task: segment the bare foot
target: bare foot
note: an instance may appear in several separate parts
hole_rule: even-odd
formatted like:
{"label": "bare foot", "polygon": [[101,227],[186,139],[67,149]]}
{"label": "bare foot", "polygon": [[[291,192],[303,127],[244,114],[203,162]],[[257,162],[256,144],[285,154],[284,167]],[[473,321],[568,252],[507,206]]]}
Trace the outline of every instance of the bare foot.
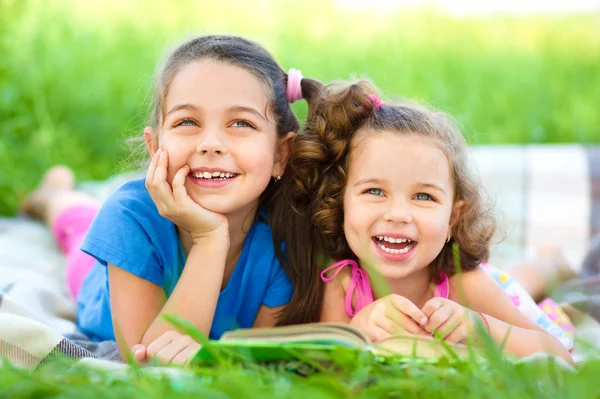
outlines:
{"label": "bare foot", "polygon": [[72,191],[75,185],[75,177],[73,171],[69,168],[63,165],[59,165],[50,168],[44,175],[37,189],[31,193],[29,197],[24,202],[22,208],[22,212],[42,220],[46,218],[47,209],[51,199],[56,193]]}
{"label": "bare foot", "polygon": [[552,290],[560,284],[574,277],[575,273],[573,269],[568,263],[559,247],[555,245],[546,244],[548,245],[540,245],[537,249],[537,256],[533,259],[528,259],[515,264],[509,273],[524,287],[534,300],[538,301],[542,299]]}
{"label": "bare foot", "polygon": [[537,254],[540,259],[547,260],[556,273],[554,282],[557,284],[567,281],[575,277],[576,273],[568,263],[563,253],[558,246],[549,244],[544,245],[540,245],[537,250]]}

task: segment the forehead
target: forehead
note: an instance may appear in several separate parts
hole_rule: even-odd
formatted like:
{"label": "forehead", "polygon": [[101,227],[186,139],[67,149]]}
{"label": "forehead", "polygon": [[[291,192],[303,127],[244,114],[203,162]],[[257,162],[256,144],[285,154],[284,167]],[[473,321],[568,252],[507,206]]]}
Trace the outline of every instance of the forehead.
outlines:
{"label": "forehead", "polygon": [[357,132],[352,144],[349,173],[349,179],[355,178],[360,179],[371,177],[402,182],[410,182],[420,180],[434,180],[439,184],[443,183],[447,186],[452,186],[450,168],[448,159],[435,140],[415,134],[383,131],[375,131],[366,129]]}
{"label": "forehead", "polygon": [[204,108],[229,107],[233,105],[242,105],[251,106],[262,112],[267,109],[269,97],[266,85],[254,75],[245,69],[225,62],[213,60],[202,60],[185,65],[174,77],[170,85],[165,101],[165,108],[167,109],[177,104],[192,104]]}

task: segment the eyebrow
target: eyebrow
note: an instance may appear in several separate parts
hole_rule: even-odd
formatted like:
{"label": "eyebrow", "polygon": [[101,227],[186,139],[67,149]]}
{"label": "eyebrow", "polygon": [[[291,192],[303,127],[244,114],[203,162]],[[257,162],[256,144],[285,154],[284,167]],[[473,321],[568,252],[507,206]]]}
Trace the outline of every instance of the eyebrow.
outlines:
{"label": "eyebrow", "polygon": [[185,103],[187,104],[178,104],[174,106],[165,114],[165,118],[170,115],[170,114],[180,110],[198,111],[197,110],[197,109],[194,105]]}
{"label": "eyebrow", "polygon": [[418,184],[420,187],[429,188],[442,192],[444,194],[446,194],[445,190],[440,186],[436,184],[430,183],[418,183]]}
{"label": "eyebrow", "polygon": [[228,112],[247,112],[253,114],[258,117],[267,122],[267,118],[254,108],[246,106],[236,105],[227,109]]}
{"label": "eyebrow", "polygon": [[366,179],[362,179],[355,183],[354,186],[357,186],[367,184],[381,184],[381,180],[374,178],[368,178]]}

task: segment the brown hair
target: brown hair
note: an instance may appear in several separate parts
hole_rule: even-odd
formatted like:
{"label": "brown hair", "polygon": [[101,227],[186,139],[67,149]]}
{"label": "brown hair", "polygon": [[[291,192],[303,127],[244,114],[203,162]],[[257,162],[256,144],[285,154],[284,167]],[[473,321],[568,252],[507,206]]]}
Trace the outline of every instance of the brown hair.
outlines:
{"label": "brown hair", "polygon": [[[211,35],[195,38],[177,47],[168,57],[156,76],[151,106],[149,125],[159,128],[165,113],[165,100],[174,77],[188,64],[203,60],[212,60],[224,62],[247,70],[264,83],[270,94],[269,110],[276,119],[277,132],[281,136],[299,130],[299,123],[286,98],[287,76],[269,52],[256,43],[237,36]],[[265,210],[268,216],[268,223],[281,229],[288,226],[287,219],[288,214],[279,210],[287,206],[282,192],[286,185],[271,181],[261,196],[259,204],[260,209]],[[288,274],[294,287],[298,284],[297,273],[289,266],[281,248],[283,235],[272,234],[276,256]],[[315,89],[321,86],[318,82],[308,79],[303,79],[301,84],[304,98],[310,98]],[[286,308],[281,315],[282,320],[287,320],[300,309],[293,305]],[[305,285],[299,284],[300,290],[305,291]],[[288,241],[293,248],[293,241]],[[294,304],[300,302],[295,299]]]}
{"label": "brown hair", "polygon": [[297,136],[288,168],[287,186],[285,191],[286,199],[296,215],[294,229],[285,240],[289,243],[288,256],[292,263],[296,262],[290,273],[303,273],[304,284],[297,287],[290,307],[295,306],[294,300],[300,301],[304,312],[287,322],[319,321],[323,287],[319,276],[323,262],[323,254],[335,259],[355,258],[343,234],[343,196],[351,153],[358,144],[352,140],[362,127],[376,132],[388,131],[431,138],[447,157],[455,187],[455,201],[464,201],[459,218],[452,229],[452,239],[443,248],[430,267],[432,280],[437,281],[441,270],[449,276],[456,274],[453,259],[453,243],[457,244],[460,257],[460,269],[464,271],[472,270],[487,259],[489,252],[489,244],[496,227],[495,219],[482,190],[481,184],[468,166],[467,144],[462,134],[448,115],[409,103],[383,105],[376,108],[368,95],[378,95],[377,90],[367,81],[362,80],[354,83],[334,83],[320,88],[319,95],[309,100],[309,111],[305,127]]}
{"label": "brown hair", "polygon": [[[277,132],[281,137],[290,132],[297,132],[299,128],[299,123],[286,98],[287,75],[269,52],[257,43],[238,36],[220,35],[208,35],[196,37],[182,44],[172,51],[156,74],[150,106],[151,110],[147,124],[154,127],[156,132],[163,121],[165,110],[165,102],[171,84],[177,74],[189,64],[204,60],[212,60],[227,63],[245,69],[263,82],[270,96],[269,101],[269,111],[275,118]],[[260,203],[261,207],[273,198],[277,198],[278,186],[271,181],[261,196]]]}

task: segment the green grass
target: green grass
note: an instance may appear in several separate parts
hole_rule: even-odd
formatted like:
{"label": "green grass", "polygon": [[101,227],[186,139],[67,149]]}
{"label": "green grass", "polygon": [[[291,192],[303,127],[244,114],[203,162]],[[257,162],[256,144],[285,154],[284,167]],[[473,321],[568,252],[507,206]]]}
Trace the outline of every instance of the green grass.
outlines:
{"label": "green grass", "polygon": [[[338,9],[333,2],[306,1],[301,9],[293,1],[253,1],[251,6],[241,1],[133,1],[0,0],[0,215],[11,215],[48,166],[64,162],[76,170],[80,179],[105,178],[121,169],[129,149],[123,144],[126,137],[140,134],[145,118],[149,84],[163,49],[195,34],[212,32],[241,34],[257,40],[273,52],[284,68],[297,67],[306,75],[326,81],[354,76],[370,76],[390,98],[399,95],[418,99],[451,112],[460,121],[472,143],[549,143],[564,142],[596,143],[600,142],[600,67],[600,15],[455,18],[434,10],[414,10],[378,13],[374,10]],[[300,116],[305,116],[305,104],[297,107]]]}
{"label": "green grass", "polygon": [[566,369],[551,361],[544,360],[517,364],[496,359],[484,364],[471,361],[455,362],[443,361],[437,365],[409,363],[380,363],[366,354],[352,359],[339,359],[338,364],[322,372],[313,372],[305,376],[298,375],[294,364],[262,366],[237,364],[224,362],[219,366],[198,368],[178,377],[154,374],[134,367],[127,372],[108,372],[87,366],[77,365],[70,367],[66,364],[47,366],[34,372],[7,366],[0,368],[0,398],[20,399],[25,398],[138,398],[147,399],[168,397],[191,398],[318,398],[431,398],[466,399],[571,398],[575,399],[600,397],[600,388],[597,383],[597,376],[600,371],[600,361],[592,360],[582,365],[575,371]]}
{"label": "green grass", "polygon": [[[300,9],[297,2],[256,0],[252,2],[113,0],[96,1],[0,0],[0,215],[13,215],[23,197],[34,187],[44,169],[56,163],[66,163],[75,169],[80,179],[105,178],[127,166],[125,138],[140,134],[146,115],[145,101],[156,65],[164,49],[195,33],[234,33],[254,38],[273,52],[284,68],[297,67],[307,76],[326,81],[354,76],[372,78],[388,97],[404,96],[418,99],[451,112],[464,127],[471,143],[600,143],[600,15],[454,18],[434,10],[378,13],[374,11],[338,10],[333,3],[309,1]],[[251,397],[322,398],[328,397],[461,398],[600,398],[598,383],[600,360],[589,361],[572,373],[545,363],[512,364],[496,360],[485,367],[473,362],[437,365],[383,365],[367,357],[345,362],[343,369],[301,377],[277,367],[242,367],[230,364],[195,370],[195,376],[175,380],[134,372],[126,377],[82,367],[49,366],[35,372],[5,366],[0,369],[0,398],[105,398],[212,397]],[[297,108],[300,118],[306,114],[302,103]]]}
{"label": "green grass", "polygon": [[[0,398],[20,399],[25,398],[133,398],[148,399],[169,397],[188,398],[311,398],[429,398],[468,399],[571,398],[575,399],[600,397],[600,386],[596,383],[600,368],[600,359],[596,355],[574,369],[552,358],[542,357],[525,361],[508,361],[503,358],[502,353],[480,326],[484,344],[477,350],[481,357],[459,360],[450,353],[435,364],[418,360],[378,358],[368,352],[357,352],[344,347],[336,351],[331,364],[322,364],[317,368],[308,367],[309,362],[289,361],[279,363],[259,364],[249,361],[232,360],[223,347],[214,346],[216,364],[177,370],[141,367],[134,364],[125,370],[110,371],[91,364],[79,364],[65,360],[47,364],[34,371],[17,368],[7,364],[0,368]],[[203,343],[206,339],[191,324],[180,319],[168,318],[177,328]]]}

